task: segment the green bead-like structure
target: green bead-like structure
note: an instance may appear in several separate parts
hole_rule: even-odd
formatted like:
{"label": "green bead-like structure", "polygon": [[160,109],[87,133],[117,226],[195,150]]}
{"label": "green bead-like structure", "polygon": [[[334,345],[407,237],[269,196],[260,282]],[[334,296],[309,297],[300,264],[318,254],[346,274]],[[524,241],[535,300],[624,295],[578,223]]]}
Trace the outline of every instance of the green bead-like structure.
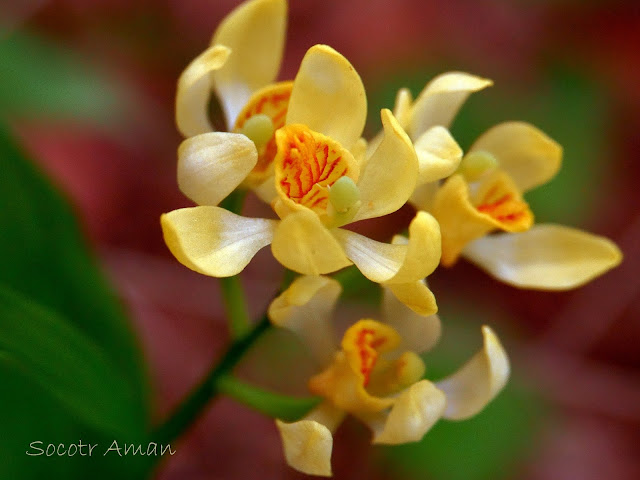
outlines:
{"label": "green bead-like structure", "polygon": [[359,201],[360,197],[359,189],[355,183],[350,177],[342,176],[329,188],[329,200],[336,212],[342,213],[346,212],[355,205]]}
{"label": "green bead-like structure", "polygon": [[241,130],[242,133],[254,142],[258,150],[262,148],[270,140],[274,133],[274,127],[272,119],[267,114],[256,114],[246,120]]}

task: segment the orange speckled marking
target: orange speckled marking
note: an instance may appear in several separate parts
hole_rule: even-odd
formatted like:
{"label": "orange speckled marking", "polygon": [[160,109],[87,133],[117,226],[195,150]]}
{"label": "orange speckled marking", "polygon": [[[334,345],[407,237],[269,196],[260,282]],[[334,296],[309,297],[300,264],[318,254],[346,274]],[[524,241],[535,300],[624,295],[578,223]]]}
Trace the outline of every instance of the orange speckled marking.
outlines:
{"label": "orange speckled marking", "polygon": [[[274,131],[284,126],[293,83],[289,81],[270,85],[254,93],[248,103],[239,114],[234,127],[234,131],[240,131],[248,119],[257,114],[264,114],[270,117],[274,126]],[[275,139],[275,134],[260,151],[257,163],[251,172],[250,177],[254,177],[258,182],[269,172],[277,151]]]}
{"label": "orange speckled marking", "polygon": [[276,132],[277,155],[274,162],[276,171],[276,187],[280,193],[297,204],[303,205],[321,214],[325,212],[328,204],[328,192],[327,188],[341,177],[347,175],[354,179],[353,170],[351,166],[353,161],[351,154],[330,138],[311,130],[303,125],[288,125]]}
{"label": "orange speckled marking", "polygon": [[376,363],[378,357],[378,353],[377,349],[386,342],[386,338],[384,337],[375,338],[376,334],[375,330],[366,328],[362,328],[357,334],[356,340],[355,342],[360,360],[360,371],[364,377],[364,386],[367,386],[369,382],[371,373]]}
{"label": "orange speckled marking", "polygon": [[523,220],[527,217],[531,215],[529,209],[528,204],[522,200],[515,198],[515,195],[511,193],[505,193],[496,185],[489,189],[484,198],[476,208],[479,212],[487,214],[499,222],[507,224],[515,223]]}

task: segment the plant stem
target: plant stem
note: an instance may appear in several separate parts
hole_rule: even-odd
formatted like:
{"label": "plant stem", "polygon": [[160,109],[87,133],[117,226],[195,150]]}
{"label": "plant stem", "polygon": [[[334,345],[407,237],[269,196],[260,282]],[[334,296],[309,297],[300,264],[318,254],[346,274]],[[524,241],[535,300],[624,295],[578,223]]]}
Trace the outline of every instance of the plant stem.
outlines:
{"label": "plant stem", "polygon": [[213,367],[202,381],[176,409],[164,423],[152,433],[151,440],[160,444],[169,444],[183,434],[201,414],[210,401],[220,393],[220,380],[232,372],[233,368],[237,365],[244,355],[270,327],[269,318],[265,315],[253,328],[249,333],[235,341],[217,364]]}
{"label": "plant stem", "polygon": [[248,406],[261,413],[273,418],[278,418],[285,421],[291,421],[296,420],[305,414],[320,402],[322,398],[316,397],[296,397],[280,394],[251,385],[230,375],[219,378],[218,384],[220,392],[241,403]]}
{"label": "plant stem", "polygon": [[220,284],[222,291],[229,327],[232,339],[237,339],[246,335],[250,328],[250,317],[248,312],[246,299],[240,277],[240,275],[230,277],[220,278]]}

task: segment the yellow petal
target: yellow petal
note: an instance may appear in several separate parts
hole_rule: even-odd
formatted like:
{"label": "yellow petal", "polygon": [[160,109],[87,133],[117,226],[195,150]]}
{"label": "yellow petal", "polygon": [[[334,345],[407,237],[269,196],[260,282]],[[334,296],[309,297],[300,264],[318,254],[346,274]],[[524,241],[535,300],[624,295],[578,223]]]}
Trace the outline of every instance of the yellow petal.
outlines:
{"label": "yellow petal", "polygon": [[323,366],[330,362],[336,350],[338,342],[334,335],[331,320],[332,313],[342,289],[339,282],[328,277],[312,276],[300,276],[287,289],[270,304],[268,311],[269,318],[273,324],[290,330],[296,334],[307,347],[317,362]]}
{"label": "yellow petal", "polygon": [[225,45],[233,51],[224,68],[217,71],[212,76],[216,90],[224,108],[228,126],[233,125],[238,114],[247,102],[254,91],[274,81],[279,71],[284,45],[287,10],[287,0],[252,0],[243,3],[228,15],[218,27],[212,39],[212,44]]}
{"label": "yellow petal", "polygon": [[182,264],[193,270],[202,274],[217,277],[226,277],[235,275],[241,272],[259,250],[271,242],[277,222],[272,220],[244,218],[221,208],[210,206],[202,206],[176,210],[161,216],[161,222],[165,242],[172,253]]}
{"label": "yellow petal", "polygon": [[433,316],[438,310],[437,304],[434,295],[428,287],[423,281],[418,280],[414,282],[391,284],[385,284],[397,299],[414,312],[419,315]]}
{"label": "yellow petal", "polygon": [[396,211],[406,203],[415,187],[418,170],[418,162],[412,143],[389,110],[383,109],[381,115],[384,131],[384,138],[376,150],[367,162],[366,167],[357,184],[360,191],[361,206],[354,218],[354,222],[363,219],[382,216]]}
{"label": "yellow petal", "polygon": [[176,99],[176,124],[183,136],[188,137],[214,130],[209,122],[208,112],[209,100],[212,88],[210,74],[224,66],[230,54],[230,49],[220,45],[216,45],[209,48],[190,63],[180,76],[178,83]]}
{"label": "yellow petal", "polygon": [[462,158],[462,150],[446,128],[440,126],[436,126],[431,128],[418,137],[414,144],[419,164],[419,171],[418,184],[423,184],[436,181],[447,177],[454,173],[458,167]]}
{"label": "yellow petal", "polygon": [[398,121],[404,130],[408,129],[411,121],[413,99],[410,90],[406,88],[402,88],[397,91],[393,112],[394,116]]}
{"label": "yellow petal", "polygon": [[282,220],[275,232],[272,244],[272,251],[275,258],[284,266],[299,273],[307,275],[317,275],[330,273],[345,267],[351,265],[342,248],[330,232],[322,223],[317,215],[310,210],[304,208],[297,212],[292,213]]}
{"label": "yellow petal", "polygon": [[391,410],[385,418],[381,415],[372,418],[368,423],[374,433],[373,444],[400,444],[419,441],[432,426],[441,418],[446,407],[446,401],[445,394],[429,381],[422,380],[409,387],[398,396]]}
{"label": "yellow petal", "polygon": [[316,45],[307,51],[294,82],[286,120],[286,124],[305,124],[312,130],[324,134],[349,149],[359,140],[366,120],[367,107],[364,87],[358,74],[349,62],[340,54],[326,45]]}
{"label": "yellow petal", "polygon": [[496,171],[487,177],[478,189],[474,201],[470,197],[469,186],[461,175],[457,174],[449,178],[436,193],[431,211],[440,224],[442,236],[442,265],[449,266],[455,263],[462,250],[468,243],[481,237],[495,229],[501,229],[507,231],[522,231],[528,229],[533,222],[533,216],[514,184],[504,172]]}
{"label": "yellow petal", "polygon": [[433,272],[439,263],[440,255],[440,232],[438,224],[432,216],[425,212],[418,212],[409,227],[409,241],[407,245],[381,243],[350,231],[336,229],[333,234],[343,247],[347,256],[360,270],[369,279],[377,283],[400,284],[414,282],[423,278]]}
{"label": "yellow petal", "polygon": [[497,395],[507,382],[510,372],[509,362],[506,354],[496,335],[489,327],[483,325],[482,330],[484,341],[483,348],[472,357],[467,363],[451,376],[435,384],[446,394],[447,407],[443,417],[450,419],[457,420],[469,418],[479,412]]}
{"label": "yellow petal", "polygon": [[[398,348],[402,350],[407,350],[419,353],[429,350],[438,342],[441,332],[441,323],[437,314],[420,314],[415,312],[411,305],[416,302],[410,294],[414,293],[411,288],[414,284],[401,284],[399,285],[391,285],[384,288],[383,300],[384,322],[395,329],[402,339],[402,343]],[[433,296],[423,280],[415,283],[420,284],[433,299]],[[401,292],[407,295],[399,295],[393,291],[393,287],[400,287]]]}
{"label": "yellow petal", "polygon": [[492,85],[492,81],[462,72],[451,72],[440,75],[427,84],[414,103],[410,129],[410,135],[413,140],[418,138],[431,127],[438,125],[449,127],[458,111],[470,94]]}
{"label": "yellow petal", "polygon": [[258,156],[254,143],[243,135],[223,132],[210,132],[189,138],[182,142],[178,150],[178,163],[177,178],[179,187],[183,193],[197,204],[215,206],[241,184],[256,163]]}
{"label": "yellow petal", "polygon": [[550,180],[560,169],[562,157],[562,147],[534,126],[523,122],[507,122],[495,126],[478,138],[469,151],[486,151],[492,154],[498,161],[500,168],[507,172],[522,192],[529,190]]}
{"label": "yellow petal", "polygon": [[622,255],[618,247],[608,239],[575,229],[559,225],[541,224],[533,227],[525,233],[497,235],[480,239],[468,245],[462,253],[466,258],[496,278],[506,283],[523,288],[547,290],[563,290],[578,287],[618,265],[622,259]]}
{"label": "yellow petal", "polygon": [[333,440],[331,431],[325,426],[318,422],[311,420],[303,420],[292,423],[286,423],[276,419],[276,424],[281,436],[285,458],[288,465],[293,468],[308,475],[331,476],[331,456]]}

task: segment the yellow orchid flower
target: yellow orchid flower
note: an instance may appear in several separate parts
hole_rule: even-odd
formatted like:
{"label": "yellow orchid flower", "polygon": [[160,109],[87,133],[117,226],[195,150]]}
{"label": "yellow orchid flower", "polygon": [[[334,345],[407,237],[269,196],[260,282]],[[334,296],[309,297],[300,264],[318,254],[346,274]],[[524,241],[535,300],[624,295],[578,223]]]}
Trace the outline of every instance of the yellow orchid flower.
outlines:
{"label": "yellow orchid flower", "polygon": [[[274,132],[284,124],[293,82],[275,82],[280,66],[284,45],[287,11],[287,0],[251,0],[240,5],[225,18],[215,32],[210,47],[192,61],[179,78],[176,99],[176,123],[181,133],[189,139],[180,146],[178,153],[178,184],[186,195],[200,205],[216,205],[242,182],[246,187],[257,188],[272,176],[272,162],[276,150]],[[212,93],[216,94],[224,110],[228,132],[214,132],[208,117],[209,100]],[[218,162],[207,161],[212,156],[219,156]]]}
{"label": "yellow orchid flower", "polygon": [[166,243],[179,262],[198,272],[218,278],[238,274],[259,250],[270,243],[275,258],[286,267],[302,274],[315,275],[330,273],[353,264],[373,282],[392,285],[398,297],[411,298],[411,292],[420,292],[419,298],[411,299],[411,307],[422,313],[434,313],[437,309],[433,294],[419,282],[438,266],[440,255],[440,236],[438,224],[427,212],[419,212],[409,226],[409,242],[386,245],[340,227],[355,221],[387,215],[404,205],[415,188],[418,168],[417,158],[411,142],[389,110],[382,110],[383,136],[376,149],[367,157],[360,137],[366,118],[366,98],[361,79],[347,60],[329,46],[317,45],[308,50],[293,83],[284,125],[275,134],[276,152],[273,162],[272,188],[261,188],[263,197],[271,202],[281,221],[243,218],[206,202],[208,190],[199,188],[206,184],[200,177],[206,174],[208,189],[215,191],[219,183],[226,183],[230,192],[242,179],[242,171],[233,175],[234,183],[221,177],[234,167],[220,168],[220,164],[237,165],[249,150],[255,154],[253,143],[241,135],[224,141],[217,137],[205,147],[195,145],[217,133],[204,134],[187,140],[201,163],[190,162],[195,188],[188,184],[182,190],[191,191],[200,190],[205,203],[201,206],[177,210],[164,215],[161,220]]}
{"label": "yellow orchid flower", "polygon": [[417,441],[441,418],[459,420],[473,416],[498,394],[506,383],[509,375],[509,362],[499,340],[489,327],[482,327],[484,342],[482,349],[454,374],[436,384],[423,378],[426,367],[418,354],[432,348],[440,337],[441,325],[437,315],[418,315],[400,302],[385,288],[383,303],[385,322],[364,318],[348,328],[338,347],[329,319],[341,290],[339,283],[327,277],[300,277],[269,306],[269,317],[274,324],[293,331],[309,349],[320,368],[319,373],[311,378],[308,385],[311,393],[323,397],[324,401],[301,420],[291,423],[276,421],[283,443],[285,458],[290,466],[304,473],[325,476],[331,476],[332,434],[347,414],[353,415],[365,423],[373,432],[373,444],[398,444]]}
{"label": "yellow orchid flower", "polygon": [[[618,265],[623,257],[615,244],[608,239],[564,226],[549,224],[534,225],[533,215],[523,197],[525,192],[547,182],[557,173],[561,164],[562,148],[554,141],[532,125],[522,122],[506,122],[493,127],[478,138],[462,160],[456,173],[442,183],[434,182],[419,187],[412,197],[412,202],[417,208],[430,211],[440,223],[442,238],[442,265],[453,265],[461,255],[503,282],[523,288],[561,290],[577,287]],[[488,235],[497,229],[506,233]]]}

